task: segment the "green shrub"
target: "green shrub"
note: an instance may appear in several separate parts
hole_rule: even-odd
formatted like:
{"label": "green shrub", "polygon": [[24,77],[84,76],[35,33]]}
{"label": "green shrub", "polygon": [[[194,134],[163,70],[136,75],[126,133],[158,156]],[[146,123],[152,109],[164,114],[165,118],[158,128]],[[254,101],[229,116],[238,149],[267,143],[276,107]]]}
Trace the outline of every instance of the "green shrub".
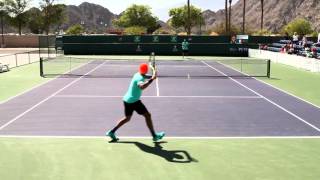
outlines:
{"label": "green shrub", "polygon": [[67,29],[66,34],[71,35],[80,35],[84,33],[84,29],[81,25],[77,24],[78,25],[74,25],[68,28],[68,31]]}
{"label": "green shrub", "polygon": [[147,32],[147,28],[139,26],[134,26],[126,28],[125,27],[124,34],[129,35],[139,35],[146,34]]}
{"label": "green shrub", "polygon": [[288,25],[284,26],[283,31],[288,33],[291,37],[294,33],[294,32],[298,32],[296,33],[300,35],[304,35],[311,34],[313,31],[310,22],[302,18],[297,18],[289,23]]}

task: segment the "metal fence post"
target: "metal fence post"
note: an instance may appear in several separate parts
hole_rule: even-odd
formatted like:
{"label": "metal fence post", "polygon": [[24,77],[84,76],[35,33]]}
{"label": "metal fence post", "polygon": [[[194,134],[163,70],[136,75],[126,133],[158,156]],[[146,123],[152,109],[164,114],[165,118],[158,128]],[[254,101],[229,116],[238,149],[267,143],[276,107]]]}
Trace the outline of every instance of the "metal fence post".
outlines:
{"label": "metal fence post", "polygon": [[29,65],[31,63],[30,52],[28,52],[28,57]]}
{"label": "metal fence post", "polygon": [[17,54],[15,54],[16,67],[18,67],[18,65]]}

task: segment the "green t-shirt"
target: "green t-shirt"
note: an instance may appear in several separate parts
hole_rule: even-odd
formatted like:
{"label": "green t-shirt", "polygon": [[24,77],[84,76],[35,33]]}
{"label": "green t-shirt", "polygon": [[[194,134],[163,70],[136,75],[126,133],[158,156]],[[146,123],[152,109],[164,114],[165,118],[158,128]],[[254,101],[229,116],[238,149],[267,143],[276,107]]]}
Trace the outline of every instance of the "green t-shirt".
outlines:
{"label": "green t-shirt", "polygon": [[182,50],[188,50],[189,48],[189,43],[187,41],[183,41],[182,44]]}
{"label": "green t-shirt", "polygon": [[124,101],[128,103],[133,103],[139,100],[142,94],[142,90],[138,85],[139,83],[143,83],[145,81],[145,77],[140,74],[141,73],[136,73],[133,77],[130,84],[129,88],[125,95],[124,94],[123,101]]}

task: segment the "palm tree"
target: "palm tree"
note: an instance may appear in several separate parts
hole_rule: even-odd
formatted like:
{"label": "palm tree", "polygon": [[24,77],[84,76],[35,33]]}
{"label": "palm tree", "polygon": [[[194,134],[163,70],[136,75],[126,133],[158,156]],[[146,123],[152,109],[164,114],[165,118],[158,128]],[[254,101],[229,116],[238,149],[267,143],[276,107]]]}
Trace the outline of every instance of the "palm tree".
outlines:
{"label": "palm tree", "polygon": [[242,29],[242,33],[245,34],[245,20],[246,6],[246,0],[243,0],[243,20]]}
{"label": "palm tree", "polygon": [[228,31],[228,0],[225,0],[225,25],[226,35]]}
{"label": "palm tree", "polygon": [[4,23],[4,17],[6,14],[5,7],[5,3],[2,1],[0,1],[0,8],[1,24],[1,35],[2,33],[1,37],[2,35],[1,48],[5,47],[4,46],[4,27],[3,29]]}
{"label": "palm tree", "polygon": [[261,32],[263,30],[263,26],[264,14],[264,0],[261,0]]}
{"label": "palm tree", "polygon": [[231,34],[231,10],[232,0],[229,0],[229,34]]}
{"label": "palm tree", "polygon": [[187,34],[190,35],[191,33],[191,23],[190,8],[190,0],[187,1],[188,13],[188,30]]}

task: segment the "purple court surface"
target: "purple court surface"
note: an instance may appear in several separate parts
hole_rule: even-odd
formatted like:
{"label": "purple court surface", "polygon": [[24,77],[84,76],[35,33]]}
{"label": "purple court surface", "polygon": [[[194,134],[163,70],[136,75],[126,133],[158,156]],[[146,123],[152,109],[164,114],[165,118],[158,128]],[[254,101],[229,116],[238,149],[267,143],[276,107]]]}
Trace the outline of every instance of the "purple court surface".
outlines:
{"label": "purple court surface", "polygon": [[[159,77],[143,94],[142,100],[151,113],[153,118],[155,129],[159,131],[165,131],[167,136],[176,137],[247,137],[282,136],[320,136],[320,108],[310,104],[250,77],[228,77],[236,71],[213,61],[174,62],[162,61],[158,64],[160,73],[184,74],[186,76],[166,77]],[[0,135],[27,136],[104,136],[106,130],[111,129],[124,114],[123,110],[122,97],[128,88],[130,77],[112,77],[112,72],[121,74],[121,71],[134,73],[138,66],[139,62],[129,62],[115,63],[107,62],[87,64],[75,70],[84,74],[78,76],[53,78],[48,82],[25,93],[0,104]],[[150,136],[149,132],[142,117],[134,113],[131,121],[118,131],[118,136]],[[110,72],[111,76],[101,76]],[[205,75],[212,76],[217,75],[217,77],[204,77]]]}

